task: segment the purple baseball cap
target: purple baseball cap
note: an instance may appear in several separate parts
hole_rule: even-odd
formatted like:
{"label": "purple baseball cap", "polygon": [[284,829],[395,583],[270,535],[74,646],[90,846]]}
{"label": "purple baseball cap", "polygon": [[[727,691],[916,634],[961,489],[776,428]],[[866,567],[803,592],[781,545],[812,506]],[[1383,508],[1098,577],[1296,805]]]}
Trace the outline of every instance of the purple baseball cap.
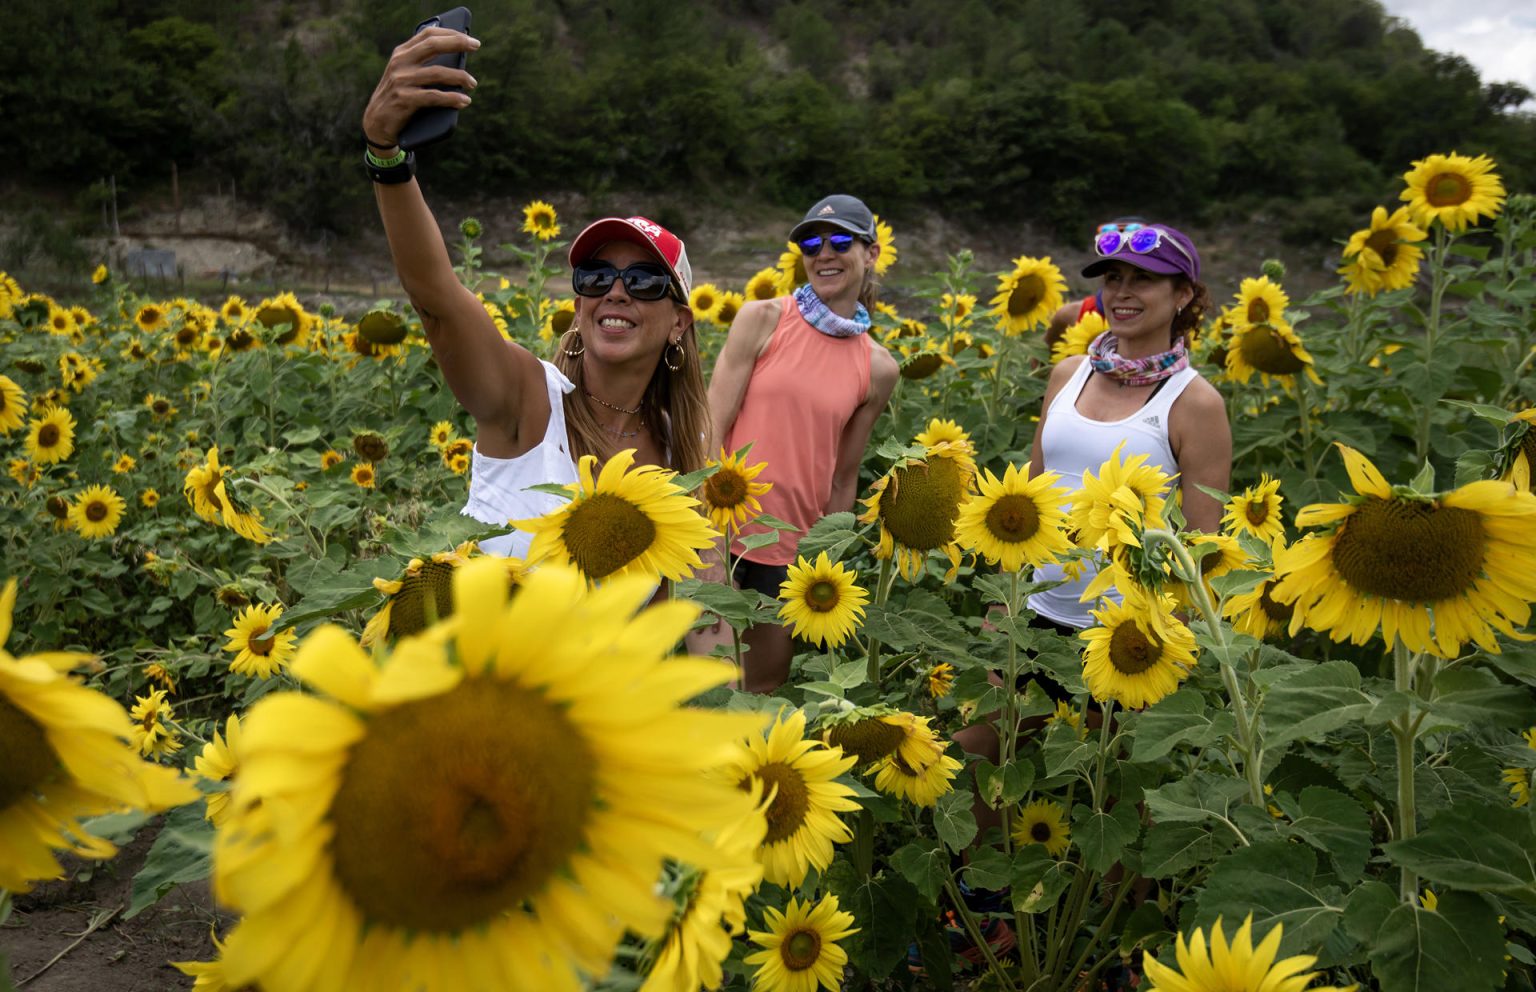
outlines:
{"label": "purple baseball cap", "polygon": [[1100,256],[1084,268],[1081,273],[1085,277],[1094,277],[1106,270],[1112,261],[1121,261],[1138,268],[1161,275],[1182,275],[1195,282],[1200,280],[1201,264],[1198,252],[1190,239],[1179,230],[1163,224],[1146,224],[1129,229],[1100,233],[1095,240],[1095,251]]}

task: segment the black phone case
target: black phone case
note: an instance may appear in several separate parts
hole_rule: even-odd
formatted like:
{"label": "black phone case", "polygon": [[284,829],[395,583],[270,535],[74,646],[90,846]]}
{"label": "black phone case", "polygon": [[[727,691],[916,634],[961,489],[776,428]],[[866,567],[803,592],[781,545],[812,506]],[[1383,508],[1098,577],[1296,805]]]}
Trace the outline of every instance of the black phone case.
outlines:
{"label": "black phone case", "polygon": [[[448,138],[455,130],[458,114],[457,109],[445,107],[427,107],[416,111],[397,137],[400,148],[410,151],[428,146]],[[416,29],[417,33],[428,27],[445,27],[468,34],[471,22],[471,11],[466,7],[460,6],[422,22]],[[463,69],[467,62],[467,52],[442,55],[429,61],[426,65],[437,65]],[[453,92],[462,92],[462,87],[432,87]]]}

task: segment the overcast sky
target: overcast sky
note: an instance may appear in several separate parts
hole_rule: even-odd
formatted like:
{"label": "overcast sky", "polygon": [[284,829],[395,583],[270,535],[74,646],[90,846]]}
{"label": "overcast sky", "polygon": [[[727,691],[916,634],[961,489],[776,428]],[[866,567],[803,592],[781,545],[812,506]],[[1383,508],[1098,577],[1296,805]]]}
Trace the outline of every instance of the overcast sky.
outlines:
{"label": "overcast sky", "polygon": [[[1484,83],[1514,81],[1536,93],[1536,0],[1473,0],[1459,3],[1442,0],[1381,0],[1388,13],[1410,22],[1429,48],[1463,55],[1477,68]],[[1525,109],[1536,107],[1536,103],[1526,103]]]}

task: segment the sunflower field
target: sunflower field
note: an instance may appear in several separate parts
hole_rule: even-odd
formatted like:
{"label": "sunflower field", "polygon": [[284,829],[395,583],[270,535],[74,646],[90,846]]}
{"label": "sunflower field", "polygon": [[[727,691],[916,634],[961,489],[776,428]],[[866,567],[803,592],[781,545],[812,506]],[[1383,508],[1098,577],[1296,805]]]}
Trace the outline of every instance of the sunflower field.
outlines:
{"label": "sunflower field", "polygon": [[[861,505],[815,524],[776,599],[703,578],[724,534],[764,547],[783,529],[757,505],[774,472],[744,449],[686,478],[616,457],[584,464],[560,511],[515,525],[534,534],[526,562],[483,555],[475,543],[497,534],[462,515],[473,428],[442,383],[415,316],[398,300],[346,314],[281,295],[213,301],[145,298],[103,265],[84,299],[55,301],[0,274],[0,423],[9,474],[0,526],[11,572],[0,596],[0,911],[26,910],[35,885],[116,855],[115,841],[158,829],[125,915],[205,878],[223,910],[213,960],[175,962],[196,990],[716,989],[1263,990],[1531,990],[1536,932],[1536,495],[1536,195],[1507,195],[1492,161],[1447,153],[1415,162],[1396,198],[1339,240],[1338,285],[1296,301],[1277,263],[1245,278],[1197,335],[1193,361],[1225,396],[1236,450],[1221,534],[1188,531],[1166,474],[1116,454],[1072,493],[1027,466],[1047,374],[1104,328],[1090,316],[1047,349],[1042,331],[1068,287],[1050,258],[1019,257],[1004,274],[977,273],[967,251],[930,277],[900,276],[895,232],[880,223],[882,274],[907,302],[874,315],[903,377],[865,457]],[[574,313],[559,293],[560,224],[550,204],[534,202],[508,272],[487,271],[478,221],[462,222],[458,269],[506,337],[547,356]],[[1037,567],[1099,562],[1097,625],[1071,639],[1028,624]],[[805,275],[793,247],[738,290],[700,284],[691,299],[709,357],[742,302],[788,294]],[[734,688],[747,626],[785,623],[798,639],[791,682],[767,697]],[[683,635],[724,621],[715,658],[684,653]]]}

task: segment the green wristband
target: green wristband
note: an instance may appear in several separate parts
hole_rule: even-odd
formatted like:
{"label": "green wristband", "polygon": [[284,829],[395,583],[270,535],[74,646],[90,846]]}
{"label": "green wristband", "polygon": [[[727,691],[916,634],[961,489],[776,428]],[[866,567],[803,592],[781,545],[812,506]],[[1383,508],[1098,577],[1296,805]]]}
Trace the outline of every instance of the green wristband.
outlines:
{"label": "green wristband", "polygon": [[375,155],[371,148],[365,148],[365,155],[369,163],[378,169],[388,169],[399,165],[405,161],[407,152],[402,149],[397,149],[396,154],[386,159],[381,158]]}

